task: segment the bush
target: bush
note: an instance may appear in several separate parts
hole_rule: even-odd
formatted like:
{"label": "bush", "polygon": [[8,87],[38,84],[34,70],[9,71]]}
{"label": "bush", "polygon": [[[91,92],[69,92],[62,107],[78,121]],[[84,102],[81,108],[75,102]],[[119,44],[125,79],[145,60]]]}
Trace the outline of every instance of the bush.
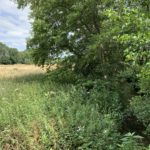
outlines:
{"label": "bush", "polygon": [[119,112],[119,111],[121,107],[121,102],[119,96],[119,92],[117,90],[118,86],[115,82],[111,81],[113,82],[98,80],[96,80],[94,85],[92,89],[89,92],[88,90],[89,97],[88,102],[89,100],[89,104],[95,104],[99,106],[100,113],[101,112],[106,112],[104,113],[113,112]]}
{"label": "bush", "polygon": [[54,81],[60,83],[72,84],[76,82],[78,78],[76,74],[69,68],[62,67],[58,67],[57,69],[50,71],[52,70],[48,70],[48,78],[52,81]]}
{"label": "bush", "polygon": [[134,114],[138,119],[140,121],[143,123],[146,129],[145,134],[150,137],[150,100],[149,102],[150,94],[150,72],[148,71],[150,68],[150,64],[145,65],[142,69],[139,75],[140,80],[139,81],[140,92],[139,90],[138,96],[133,97],[130,103],[131,110],[132,110]]}
{"label": "bush", "polygon": [[135,133],[130,133],[126,134],[122,139],[121,138],[122,144],[118,146],[120,147],[119,150],[146,150],[145,147],[138,143],[142,142],[141,141],[142,137],[141,136],[137,136],[133,134]]}
{"label": "bush", "polygon": [[[46,141],[46,144],[44,139],[48,139],[46,138],[43,139],[43,143],[45,143],[45,145],[50,145],[55,149],[65,149],[63,150],[70,149],[70,150],[77,149],[97,149],[102,150],[100,149],[115,150],[117,147],[117,143],[120,136],[118,132],[117,131],[117,127],[115,118],[115,114],[100,114],[99,112],[99,108],[92,104],[87,103],[84,104],[79,100],[83,98],[79,96],[82,95],[72,87],[70,91],[76,93],[76,97],[72,97],[72,94],[68,93],[67,95],[63,92],[53,93],[49,93],[49,95],[51,99],[46,105],[48,106],[49,113],[50,119],[51,117],[50,124],[51,127],[47,127],[43,133],[44,137],[46,136],[50,137],[50,140]],[[50,133],[48,134],[44,134],[45,133]]]}

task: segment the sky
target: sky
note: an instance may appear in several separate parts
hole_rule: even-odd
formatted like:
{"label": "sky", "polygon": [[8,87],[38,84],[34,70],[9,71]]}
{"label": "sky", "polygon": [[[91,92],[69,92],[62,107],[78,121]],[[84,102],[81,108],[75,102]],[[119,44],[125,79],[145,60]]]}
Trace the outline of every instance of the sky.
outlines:
{"label": "sky", "polygon": [[20,51],[22,51],[26,49],[26,40],[29,36],[30,35],[31,27],[30,22],[28,18],[29,14],[29,10],[30,9],[26,8],[23,10],[18,9],[16,4],[10,0],[0,0],[0,42],[2,42],[9,46],[9,47],[16,48]]}

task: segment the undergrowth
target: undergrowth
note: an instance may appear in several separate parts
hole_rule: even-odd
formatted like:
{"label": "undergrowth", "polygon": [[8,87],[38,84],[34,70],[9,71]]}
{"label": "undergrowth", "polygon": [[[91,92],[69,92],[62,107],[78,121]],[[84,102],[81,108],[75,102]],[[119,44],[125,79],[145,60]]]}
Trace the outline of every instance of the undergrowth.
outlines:
{"label": "undergrowth", "polygon": [[[95,90],[87,91],[82,85],[81,87],[70,84],[60,84],[46,80],[44,75],[30,75],[28,76],[18,77],[11,79],[0,79],[0,143],[0,149],[5,150],[144,150],[146,148],[140,144],[142,139],[133,134],[126,135],[125,138],[119,131],[119,122],[121,122],[121,115],[118,108],[111,106],[110,101],[114,101],[118,107],[119,105],[118,96],[113,92],[107,93],[105,86],[103,85]],[[108,94],[112,95],[113,99],[110,99],[107,95]],[[99,103],[95,103],[96,99]],[[88,95],[90,91],[92,94]]]}

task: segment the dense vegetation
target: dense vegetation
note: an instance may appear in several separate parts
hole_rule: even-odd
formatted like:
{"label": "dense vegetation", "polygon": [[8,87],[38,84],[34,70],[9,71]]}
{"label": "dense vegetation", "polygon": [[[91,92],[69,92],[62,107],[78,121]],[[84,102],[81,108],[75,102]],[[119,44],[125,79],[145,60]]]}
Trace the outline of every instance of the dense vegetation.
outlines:
{"label": "dense vegetation", "polygon": [[22,64],[27,64],[31,63],[31,58],[29,52],[25,51],[21,51],[23,52],[16,50],[18,49],[12,48],[11,48],[0,42],[0,64],[19,64],[17,63]]}
{"label": "dense vegetation", "polygon": [[[35,129],[38,134],[38,139],[31,144],[36,145],[35,149],[74,150],[94,150],[149,150],[148,146],[150,142],[150,71],[150,4],[149,0],[141,1],[143,0],[101,0],[30,0],[16,0],[20,8],[29,5],[31,9],[31,16],[34,20],[32,24],[33,31],[31,37],[28,41],[28,48],[29,48],[35,63],[42,66],[48,64],[52,61],[57,60],[57,69],[54,70],[48,69],[47,81],[39,83],[34,86],[33,90],[27,86],[23,91],[29,88],[24,94],[16,95],[18,100],[26,100],[25,107],[17,100],[19,113],[16,112],[16,120],[8,122],[3,121],[4,125],[11,124],[15,127],[19,127],[18,124],[25,126],[27,122],[36,121]],[[26,141],[25,146],[30,145],[29,139],[20,141],[22,142]],[[30,146],[23,149],[33,149]],[[14,109],[12,104],[10,108]],[[35,88],[37,90],[34,94]],[[41,85],[46,87],[40,87]]]}
{"label": "dense vegetation", "polygon": [[[21,76],[19,74],[19,69],[18,71],[18,77],[6,78],[0,75],[0,105],[2,106],[0,109],[0,148],[3,150],[10,150],[14,149],[23,150],[50,150],[48,149],[57,150],[75,149],[98,150],[150,150],[142,147],[141,141],[142,141],[141,137],[134,134],[129,133],[124,135],[118,132],[118,117],[119,117],[115,111],[112,113],[106,113],[105,109],[100,109],[99,104],[91,103],[92,97],[88,100],[83,89],[78,89],[73,85],[64,85],[53,82],[49,80],[46,80],[44,74],[33,74]],[[99,96],[104,97],[104,94]],[[106,102],[103,100],[102,104]]]}

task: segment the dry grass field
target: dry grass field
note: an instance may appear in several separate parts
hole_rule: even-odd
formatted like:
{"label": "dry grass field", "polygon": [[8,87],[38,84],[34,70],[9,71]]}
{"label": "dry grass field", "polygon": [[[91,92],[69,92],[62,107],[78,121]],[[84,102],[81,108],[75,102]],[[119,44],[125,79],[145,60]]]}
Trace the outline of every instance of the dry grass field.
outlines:
{"label": "dry grass field", "polygon": [[33,65],[28,65],[19,64],[15,65],[0,65],[0,78],[12,78],[17,76],[21,76],[33,74],[37,74],[44,73],[44,70],[41,68],[37,66]]}

